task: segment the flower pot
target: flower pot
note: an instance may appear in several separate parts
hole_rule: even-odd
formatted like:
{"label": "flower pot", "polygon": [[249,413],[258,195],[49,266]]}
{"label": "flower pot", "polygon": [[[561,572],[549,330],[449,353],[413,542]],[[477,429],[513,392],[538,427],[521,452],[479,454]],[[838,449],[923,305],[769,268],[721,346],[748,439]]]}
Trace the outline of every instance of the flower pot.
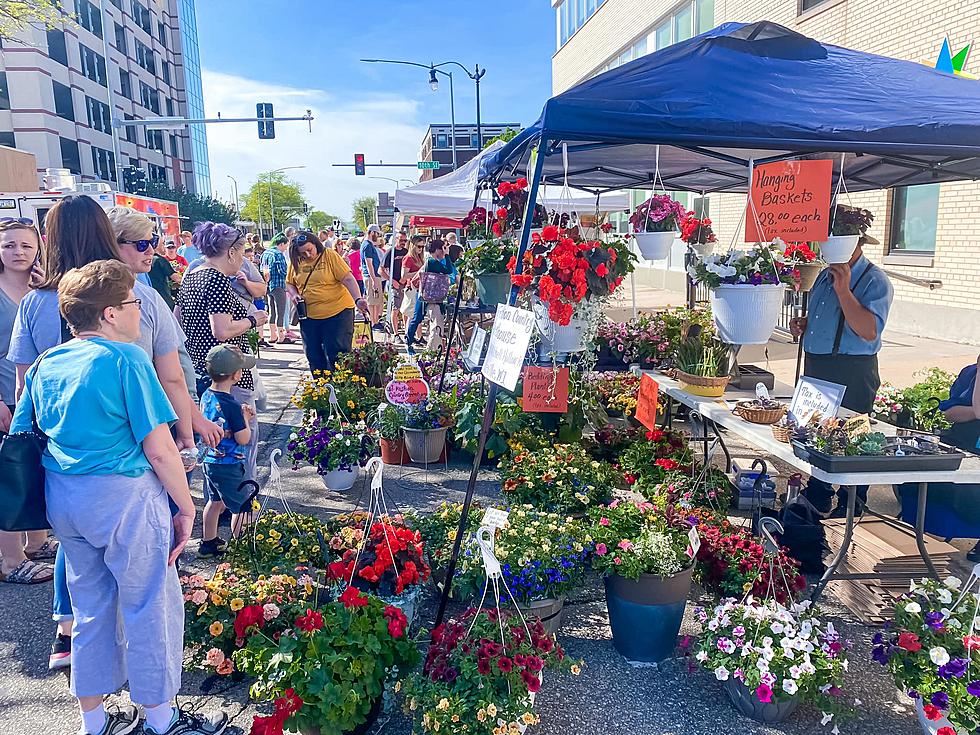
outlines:
{"label": "flower pot", "polygon": [[676,378],[681,384],[683,389],[691,394],[706,397],[719,397],[723,395],[731,378],[729,375],[714,377],[701,376],[690,374],[676,368],[675,373]]}
{"label": "flower pot", "polygon": [[820,255],[824,262],[829,264],[840,263],[845,263],[849,261],[858,243],[860,235],[845,235],[835,236],[831,235],[826,242],[819,243]]}
{"label": "flower pot", "polygon": [[726,692],[731,702],[740,713],[759,722],[770,724],[781,723],[796,711],[800,700],[796,697],[782,698],[775,698],[769,703],[760,702],[755,694],[738,679],[731,678],[724,682]]}
{"label": "flower pot", "polygon": [[528,622],[533,618],[539,619],[548,635],[556,635],[562,623],[563,615],[564,598],[548,598],[541,600],[536,600],[527,604],[519,603],[517,607]]}
{"label": "flower pot", "polygon": [[958,735],[971,735],[968,731],[954,728],[947,718],[943,717],[937,720],[929,720],[925,715],[923,708],[923,701],[921,697],[915,700],[915,708],[920,726],[924,735],[938,735],[939,730],[944,727],[950,728]]}
{"label": "flower pot", "polygon": [[644,232],[634,233],[638,248],[644,259],[649,260],[661,260],[665,259],[669,256],[672,245],[677,235],[673,230],[664,232]]}
{"label": "flower pot", "polygon": [[825,267],[823,263],[814,263],[799,264],[797,267],[800,273],[800,292],[807,292],[811,290],[819,274]]}
{"label": "flower pot", "polygon": [[[367,713],[365,721],[351,730],[345,732],[343,735],[366,735],[372,728],[381,713],[384,697],[380,696],[373,704],[371,710]],[[321,735],[321,727],[308,726],[300,729],[301,735]],[[323,728],[332,731],[331,727],[325,724]]]}
{"label": "flower pot", "polygon": [[404,440],[400,438],[392,440],[381,438],[379,443],[382,461],[386,464],[391,465],[403,465],[410,461],[405,449]]}
{"label": "flower pot", "polygon": [[406,617],[409,628],[414,620],[418,607],[419,600],[421,596],[421,587],[417,586],[395,597],[381,597],[384,602],[400,609]]}
{"label": "flower pot", "polygon": [[327,489],[338,492],[342,492],[350,489],[355,483],[357,476],[357,468],[352,468],[347,470],[341,469],[329,471],[321,475],[323,483]]}
{"label": "flower pot", "polygon": [[615,575],[604,576],[605,591],[614,648],[628,660],[642,662],[658,662],[667,658],[674,652],[677,638],[691,585],[693,566],[667,579],[647,574],[634,581]]}
{"label": "flower pot", "polygon": [[549,317],[547,307],[537,300],[532,307],[541,338],[539,349],[543,354],[579,352],[585,350],[586,336],[588,324],[586,320],[572,318],[567,326],[559,325]]}
{"label": "flower pot", "polygon": [[511,279],[509,273],[488,273],[474,276],[476,292],[481,303],[487,305],[495,305],[507,302],[511,288]]}
{"label": "flower pot", "polygon": [[780,283],[755,285],[743,284],[729,284],[721,285],[711,290],[710,302],[713,318],[719,338],[724,343],[734,345],[766,344],[772,334],[779,319],[785,285]]}
{"label": "flower pot", "polygon": [[696,243],[692,244],[689,244],[690,248],[700,257],[704,257],[713,253],[714,249],[714,243]]}
{"label": "flower pot", "polygon": [[437,462],[442,454],[446,444],[446,434],[449,427],[441,427],[430,429],[413,429],[403,426],[405,448],[412,462],[425,464]]}

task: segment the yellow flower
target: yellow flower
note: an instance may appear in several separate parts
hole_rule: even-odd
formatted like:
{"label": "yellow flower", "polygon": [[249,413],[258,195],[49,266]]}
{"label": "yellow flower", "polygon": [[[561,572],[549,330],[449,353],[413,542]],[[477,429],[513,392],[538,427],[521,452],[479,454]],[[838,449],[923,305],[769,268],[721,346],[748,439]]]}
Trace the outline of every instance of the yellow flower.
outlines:
{"label": "yellow flower", "polygon": [[209,626],[209,631],[212,636],[216,637],[220,635],[223,631],[223,624],[219,621],[215,621]]}
{"label": "yellow flower", "polygon": [[456,723],[460,721],[460,717],[458,714],[454,714],[451,718],[452,722]]}
{"label": "yellow flower", "polygon": [[448,698],[442,698],[437,705],[437,710],[447,710],[450,705]]}
{"label": "yellow flower", "polygon": [[498,710],[494,703],[490,703],[487,707],[487,714],[491,717],[495,717]]}
{"label": "yellow flower", "polygon": [[244,606],[244,601],[240,598],[235,598],[230,602],[229,606],[232,611],[237,611],[241,610]]}
{"label": "yellow flower", "polygon": [[214,605],[219,606],[223,605],[224,601],[223,597],[216,593],[211,593],[210,597],[211,601]]}
{"label": "yellow flower", "polygon": [[352,409],[355,408],[355,404],[356,405],[353,400],[348,400],[347,403],[348,408]]}
{"label": "yellow flower", "polygon": [[416,698],[412,697],[409,703],[409,709],[414,712],[417,708],[417,702]]}
{"label": "yellow flower", "polygon": [[196,614],[200,617],[206,611],[208,607],[207,603],[204,603],[197,609]]}
{"label": "yellow flower", "polygon": [[433,721],[433,726],[432,728],[434,732],[438,732],[440,728],[440,723],[437,719]]}
{"label": "yellow flower", "polygon": [[291,546],[296,547],[300,544],[299,543],[298,539],[294,538],[293,538],[290,543],[291,543]]}
{"label": "yellow flower", "polygon": [[522,716],[522,722],[526,725],[530,725],[534,724],[536,719],[534,714],[530,712],[525,712]]}

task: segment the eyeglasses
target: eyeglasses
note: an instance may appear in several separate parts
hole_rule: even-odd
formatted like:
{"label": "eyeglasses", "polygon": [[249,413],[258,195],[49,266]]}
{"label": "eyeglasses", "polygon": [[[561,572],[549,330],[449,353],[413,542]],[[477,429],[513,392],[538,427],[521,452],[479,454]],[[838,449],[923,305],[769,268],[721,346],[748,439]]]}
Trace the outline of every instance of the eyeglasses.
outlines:
{"label": "eyeglasses", "polygon": [[119,239],[118,242],[132,245],[140,252],[144,252],[152,247],[156,247],[159,242],[159,235],[154,234],[151,239],[147,240],[146,239],[140,240],[129,240]]}
{"label": "eyeglasses", "polygon": [[167,246],[166,244],[166,249],[176,249],[176,246],[173,244],[168,244]]}
{"label": "eyeglasses", "polygon": [[138,299],[129,300],[121,302],[119,305],[120,308],[128,304],[135,304],[138,310],[141,310],[141,306],[142,300],[137,298]]}
{"label": "eyeglasses", "polygon": [[301,245],[305,244],[309,242],[314,242],[311,236],[309,236],[305,233],[299,233],[293,237],[293,242],[297,245]]}
{"label": "eyeglasses", "polygon": [[26,218],[0,217],[0,225],[17,224],[32,226],[35,224],[31,218]]}

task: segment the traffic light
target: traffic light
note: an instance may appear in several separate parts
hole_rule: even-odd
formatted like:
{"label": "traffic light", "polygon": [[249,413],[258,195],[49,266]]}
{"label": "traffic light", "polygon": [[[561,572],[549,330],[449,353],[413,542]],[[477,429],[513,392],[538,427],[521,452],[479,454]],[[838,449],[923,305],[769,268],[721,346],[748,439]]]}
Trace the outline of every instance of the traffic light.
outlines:
{"label": "traffic light", "polygon": [[257,103],[256,108],[256,116],[258,119],[258,135],[259,139],[275,139],[275,133],[273,107],[272,103]]}
{"label": "traffic light", "polygon": [[354,157],[355,175],[361,176],[365,175],[365,158],[364,154],[360,153],[355,153]]}
{"label": "traffic light", "polygon": [[135,166],[128,166],[123,169],[123,184],[124,190],[128,193],[138,195],[145,195],[147,190],[147,181],[146,172],[140,168]]}

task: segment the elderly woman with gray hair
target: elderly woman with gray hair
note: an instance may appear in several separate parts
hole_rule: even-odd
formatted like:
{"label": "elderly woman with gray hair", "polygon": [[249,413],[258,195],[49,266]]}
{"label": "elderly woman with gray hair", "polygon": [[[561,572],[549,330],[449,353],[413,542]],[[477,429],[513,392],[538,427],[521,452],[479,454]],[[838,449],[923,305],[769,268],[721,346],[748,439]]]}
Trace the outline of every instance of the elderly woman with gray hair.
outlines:
{"label": "elderly woman with gray hair", "polygon": [[[206,364],[206,357],[211,348],[222,342],[240,347],[242,353],[251,354],[247,333],[268,323],[268,313],[262,310],[251,312],[241,299],[237,298],[232,290],[231,281],[241,271],[245,255],[245,242],[243,232],[221,223],[205,222],[197,225],[193,234],[193,244],[204,256],[204,264],[189,271],[183,279],[176,309],[178,320],[187,338],[186,346],[198,377],[198,396],[210,385]],[[242,379],[233,389],[233,395],[242,403],[255,408],[254,391],[255,385],[251,370],[244,370]],[[258,438],[257,418],[251,421],[252,438],[246,449],[246,479],[255,479],[255,456]]]}

